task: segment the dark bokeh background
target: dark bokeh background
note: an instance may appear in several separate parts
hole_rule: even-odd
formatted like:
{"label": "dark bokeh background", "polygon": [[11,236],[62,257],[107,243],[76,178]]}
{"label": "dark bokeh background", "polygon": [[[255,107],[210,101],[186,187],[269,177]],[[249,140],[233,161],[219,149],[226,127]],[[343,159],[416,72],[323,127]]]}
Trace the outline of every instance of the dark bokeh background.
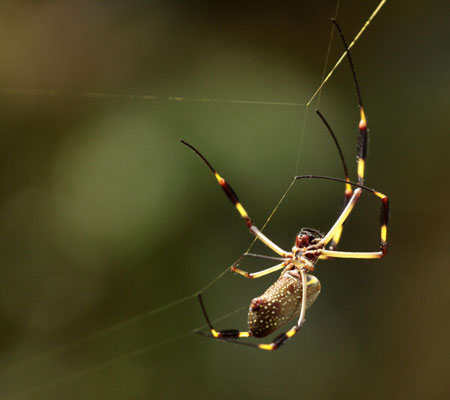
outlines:
{"label": "dark bokeh background", "polygon": [[[177,141],[181,136],[199,147],[231,183],[258,225],[262,224],[294,176],[305,107],[167,100],[172,97],[290,102],[305,103],[321,81],[335,1],[244,4],[238,2],[120,1],[96,2],[3,0],[0,9],[0,252],[1,256],[0,281],[0,395],[2,399],[223,399],[227,398],[442,399],[450,397],[450,355],[449,336],[450,274],[448,242],[449,150],[448,11],[425,2],[388,2],[353,50],[371,132],[366,183],[389,195],[392,207],[389,256],[378,261],[340,260],[319,263],[316,271],[324,290],[310,311],[303,332],[279,351],[271,353],[211,341],[192,334],[166,344],[161,342],[201,326],[204,322],[195,298],[109,333],[103,330],[197,291],[225,270],[247,247],[252,239],[202,163]],[[283,247],[289,248],[298,229],[307,225],[326,231],[339,211],[343,188],[338,184],[314,181],[295,184],[265,232]],[[343,63],[322,93],[319,106],[338,135],[354,176],[354,148],[358,119],[356,98],[347,63]],[[335,146],[313,112],[314,103],[308,113],[297,172],[343,176]],[[227,274],[203,294],[213,319],[244,306],[274,280],[273,275],[255,282]],[[365,195],[346,228],[340,249],[369,250],[379,247],[378,201]],[[349,39],[353,37],[377,5],[377,1],[342,1],[338,18]],[[219,328],[245,327],[246,310],[218,324]],[[343,50],[340,42],[333,39],[329,61],[334,62]],[[254,270],[267,264],[248,261],[247,267]],[[97,97],[86,91],[122,95]]]}

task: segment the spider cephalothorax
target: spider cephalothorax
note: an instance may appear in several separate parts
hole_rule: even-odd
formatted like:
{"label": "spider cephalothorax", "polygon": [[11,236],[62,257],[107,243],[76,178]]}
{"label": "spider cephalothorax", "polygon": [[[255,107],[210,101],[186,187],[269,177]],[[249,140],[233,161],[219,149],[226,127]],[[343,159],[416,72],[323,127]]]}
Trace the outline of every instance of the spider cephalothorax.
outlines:
{"label": "spider cephalothorax", "polygon": [[320,254],[320,250],[324,246],[320,243],[324,236],[321,232],[311,228],[302,228],[297,236],[296,235],[295,245],[292,249],[292,254],[296,260],[304,261],[306,260],[304,267],[310,271],[314,270],[313,265],[318,259]]}
{"label": "spider cephalothorax", "polygon": [[314,229],[310,228],[302,228],[296,238],[296,241],[295,246],[298,248],[303,248],[319,243],[320,241],[324,236],[322,233]]}
{"label": "spider cephalothorax", "polygon": [[308,228],[304,227],[306,228],[302,228],[297,236],[297,237],[306,236],[304,235],[308,236],[309,239],[312,244],[317,242],[324,237],[324,234],[317,230],[312,228]]}

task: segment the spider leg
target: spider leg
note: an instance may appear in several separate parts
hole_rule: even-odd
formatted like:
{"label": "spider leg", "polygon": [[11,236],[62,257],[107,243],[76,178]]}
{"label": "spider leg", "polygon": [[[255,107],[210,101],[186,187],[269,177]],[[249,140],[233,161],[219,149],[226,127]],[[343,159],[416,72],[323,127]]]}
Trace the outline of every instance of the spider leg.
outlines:
{"label": "spider leg", "polygon": [[359,135],[357,141],[357,168],[358,182],[360,185],[364,185],[364,179],[365,159],[367,155],[367,141],[368,137],[367,124],[361,94],[361,92],[356,75],[356,72],[345,37],[339,25],[333,17],[331,20],[336,27],[346,52],[352,74],[353,80],[357,94],[360,112]]}
{"label": "spider leg", "polygon": [[347,181],[342,179],[324,176],[312,175],[303,175],[301,176],[296,176],[295,179],[321,179],[339,182],[351,185],[357,187],[354,192],[348,203],[328,233],[323,237],[319,243],[325,247],[333,238],[337,231],[341,228],[353,209],[363,190],[365,190],[380,198],[381,202],[380,217],[381,231],[380,235],[381,239],[380,251],[376,252],[342,252],[325,249],[320,250],[321,254],[319,258],[324,259],[331,257],[336,258],[381,258],[387,253],[387,228],[389,220],[389,204],[388,197],[382,193],[361,184]]}
{"label": "spider leg", "polygon": [[328,233],[324,237],[320,242],[325,246],[332,240],[336,233],[342,230],[342,226],[352,211],[356,203],[361,195],[362,191],[359,187],[354,192],[352,196],[336,221]]}
{"label": "spider leg", "polygon": [[251,273],[248,272],[237,268],[237,263],[233,264],[231,267],[231,271],[232,271],[241,275],[245,277],[245,278],[254,279],[264,276],[277,271],[286,267],[289,263],[290,262],[286,261],[284,262],[276,265],[263,270]]}
{"label": "spider leg", "polygon": [[[358,184],[364,185],[365,158],[367,153],[367,127],[365,113],[362,105],[360,105],[360,111],[361,119],[359,125],[359,133],[357,149],[357,168]],[[344,205],[341,214],[343,214],[350,202],[353,202],[350,211],[354,206],[359,198],[361,193],[355,197],[351,190],[349,192],[348,188],[351,187],[349,177],[346,175],[346,188],[344,198]],[[336,248],[340,240],[342,233],[345,220],[344,218],[344,222],[336,226],[329,248],[331,251]],[[351,57],[349,53],[347,57]]]}
{"label": "spider leg", "polygon": [[[215,330],[211,323],[205,308],[202,297],[201,293],[199,292],[198,297],[203,314],[208,325],[210,329],[211,334],[206,336],[218,339],[226,340],[253,336],[249,331],[241,331],[234,329],[223,330],[219,331]],[[206,335],[200,331],[196,333]]]}
{"label": "spider leg", "polygon": [[[320,258],[340,258],[350,258],[371,259],[375,259],[383,257],[387,251],[387,228],[389,220],[389,202],[387,196],[379,192],[374,192],[375,195],[379,197],[381,201],[380,218],[381,229],[380,236],[381,241],[380,250],[375,252],[355,252],[335,251],[326,249],[322,249]],[[343,223],[348,215],[351,211],[350,209],[342,222]],[[351,206],[350,201],[348,206]],[[332,230],[336,228],[333,226]],[[327,234],[324,239],[329,235]],[[355,192],[356,193],[358,189],[356,189]],[[341,216],[345,213],[343,212]],[[338,217],[338,222],[340,219]]]}
{"label": "spider leg", "polygon": [[[359,133],[357,149],[357,166],[358,184],[363,185],[364,183],[364,179],[365,159],[367,152],[367,127],[365,115],[364,110],[362,105],[360,105],[360,111],[361,119],[359,125]],[[334,250],[337,246],[340,240],[343,229],[344,223],[343,223],[338,227],[336,229],[329,247],[330,250]],[[346,176],[346,181],[347,181],[344,200],[343,212],[348,204],[352,199],[352,192],[347,189],[350,185],[348,176]],[[359,197],[355,199],[355,204]],[[350,57],[350,54],[347,55]]]}
{"label": "spider leg", "polygon": [[[331,127],[325,118],[318,109],[316,111],[317,115],[319,116],[331,135],[338,151],[344,171],[346,184],[345,186],[344,199],[342,209],[343,210],[348,203],[353,193],[352,187],[350,184],[350,180],[348,170],[342,150],[339,144],[338,140],[333,131]],[[336,231],[333,237],[330,247],[330,249],[334,249],[339,242],[342,233],[343,225]]]}
{"label": "spider leg", "polygon": [[244,220],[250,232],[260,240],[268,247],[283,258],[287,258],[289,255],[289,253],[282,249],[274,243],[261,232],[253,223],[247,212],[243,206],[240,202],[236,194],[229,184],[222,178],[212,166],[200,152],[193,146],[184,140],[180,140],[181,142],[192,150],[200,157],[213,173],[216,179],[230,201],[232,202],[236,209]]}
{"label": "spider leg", "polygon": [[[361,92],[353,62],[345,37],[339,25],[333,17],[332,22],[336,27],[346,52],[352,74],[353,80],[355,86],[360,112],[359,133],[357,141],[357,170],[358,184],[364,185],[365,159],[367,155],[368,131],[367,126],[367,122],[362,101]],[[340,240],[343,228],[343,224],[341,224],[335,231],[329,247],[330,250],[334,250],[337,246]],[[318,113],[329,130],[337,145],[344,165],[344,169],[346,177],[346,181],[349,181],[348,173],[337,140],[332,132],[330,127],[320,113]],[[343,209],[343,211],[351,199],[352,193],[351,188],[349,184],[346,185]]]}

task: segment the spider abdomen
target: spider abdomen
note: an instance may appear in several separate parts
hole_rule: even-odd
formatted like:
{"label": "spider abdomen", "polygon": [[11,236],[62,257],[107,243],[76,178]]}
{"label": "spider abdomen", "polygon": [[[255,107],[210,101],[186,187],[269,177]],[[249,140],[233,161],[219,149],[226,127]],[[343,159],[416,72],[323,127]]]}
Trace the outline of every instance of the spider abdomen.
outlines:
{"label": "spider abdomen", "polygon": [[[282,274],[276,282],[271,286],[260,296],[252,300],[250,306],[248,316],[248,322],[249,332],[255,337],[262,337],[267,336],[286,324],[295,317],[299,318],[302,299],[302,280],[300,275],[297,270],[291,270]],[[311,275],[307,275],[307,308],[313,304],[320,292],[321,286],[319,280],[315,277]]]}

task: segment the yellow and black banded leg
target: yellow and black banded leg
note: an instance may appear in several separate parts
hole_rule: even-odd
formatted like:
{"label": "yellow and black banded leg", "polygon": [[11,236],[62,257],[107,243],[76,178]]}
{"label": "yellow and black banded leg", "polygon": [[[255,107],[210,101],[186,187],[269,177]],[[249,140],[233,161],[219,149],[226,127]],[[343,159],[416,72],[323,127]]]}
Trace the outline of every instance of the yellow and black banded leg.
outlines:
{"label": "yellow and black banded leg", "polygon": [[[361,119],[359,125],[359,133],[357,147],[357,172],[358,184],[364,185],[365,160],[367,153],[367,126],[364,111],[362,106],[360,106]],[[347,174],[345,180],[346,181],[343,208],[340,214],[342,214],[351,200],[353,201],[352,209],[359,198],[359,195],[354,199],[349,178]],[[337,225],[329,246],[329,250],[335,250],[340,240],[343,231],[344,223]]]}
{"label": "yellow and black banded leg", "polygon": [[260,240],[267,246],[282,257],[287,258],[289,253],[282,249],[274,243],[261,232],[253,223],[247,212],[242,205],[239,200],[236,194],[229,184],[222,178],[202,154],[193,146],[184,140],[180,140],[181,142],[195,152],[203,161],[213,173],[217,181],[230,201],[232,202],[236,209],[244,220],[250,232]]}
{"label": "yellow and black banded leg", "polygon": [[336,235],[340,235],[342,232],[344,224],[357,202],[362,192],[361,188],[357,188],[353,193],[352,197],[351,197],[342,211],[340,215],[330,230],[323,238],[320,243],[325,246],[334,239]]}
{"label": "yellow and black banded leg", "polygon": [[332,22],[333,22],[339,34],[345,49],[349,63],[355,87],[357,94],[360,111],[359,133],[357,141],[357,169],[358,183],[363,186],[364,184],[365,160],[367,155],[368,133],[367,126],[367,122],[364,110],[360,89],[356,75],[356,73],[349,49],[344,35],[339,25],[336,20],[332,18]]}
{"label": "yellow and black banded leg", "polygon": [[[338,233],[342,231],[342,226],[345,222],[349,215],[353,209],[362,192],[362,189],[364,189],[374,193],[375,191],[362,185],[342,179],[333,177],[314,175],[303,175],[297,176],[294,179],[298,180],[303,179],[320,179],[334,181],[344,183],[347,185],[356,186],[357,188],[353,193],[349,200],[336,221],[332,227],[324,237],[320,240],[319,244],[325,247]],[[323,255],[321,258],[325,258]]]}
{"label": "yellow and black banded leg", "polygon": [[[357,140],[357,181],[360,185],[364,185],[365,161],[367,155],[368,137],[367,122],[362,101],[361,92],[357,78],[356,73],[348,46],[344,35],[339,25],[335,19],[331,19],[338,31],[347,54],[348,59],[355,87],[357,94],[360,113],[359,132]],[[336,230],[329,247],[330,250],[334,250],[337,246],[341,237],[343,228],[343,224]],[[344,203],[343,210],[346,207],[352,196],[350,184],[346,184]],[[348,174],[346,173],[346,179],[349,183]]]}
{"label": "yellow and black banded leg", "polygon": [[[364,186],[365,159],[367,154],[367,127],[366,120],[363,107],[361,105],[360,108],[361,119],[359,125],[359,132],[357,148],[357,171],[358,183]],[[343,211],[351,200],[353,193],[351,187],[350,180],[348,176],[346,176],[346,187],[344,196],[344,200]],[[335,250],[340,240],[342,233],[344,224],[341,224],[336,230],[329,247],[330,250]]]}
{"label": "yellow and black banded leg", "polygon": [[243,270],[239,269],[235,263],[231,267],[231,271],[232,271],[241,275],[245,277],[245,278],[254,279],[264,276],[277,271],[286,267],[289,263],[288,261],[281,263],[263,270],[251,273],[248,272]]}
{"label": "yellow and black banded leg", "polygon": [[375,252],[345,252],[328,250],[328,249],[321,250],[321,257],[324,256],[327,258],[347,258],[370,259],[375,259],[383,257],[387,252],[387,230],[389,219],[389,201],[387,196],[377,191],[372,191],[376,196],[380,198],[381,202],[380,215],[380,222],[381,226],[380,237],[381,242],[380,246],[380,250]]}
{"label": "yellow and black banded leg", "polygon": [[[364,112],[362,105],[360,105],[360,109],[361,119],[359,125],[359,133],[357,147],[357,170],[358,184],[364,185],[365,160],[367,153],[367,127],[366,120]],[[335,250],[340,240],[343,230],[344,224],[342,224],[337,228],[329,246],[329,250]],[[351,188],[350,180],[347,174],[346,179],[346,186],[345,190],[343,210],[345,210],[345,208],[351,200],[353,194]]]}
{"label": "yellow and black banded leg", "polygon": [[[201,293],[199,292],[198,297],[203,314],[210,330],[210,335],[205,335],[212,338],[226,340],[230,340],[239,338],[250,337],[253,335],[248,331],[241,331],[234,329],[230,329],[218,331],[212,326],[204,305]],[[196,332],[203,335],[205,334],[200,331]]]}
{"label": "yellow and black banded leg", "polygon": [[364,184],[365,161],[367,154],[368,132],[367,127],[367,123],[363,106],[360,103],[360,114],[359,133],[357,145],[357,167],[358,183],[362,185]]}
{"label": "yellow and black banded leg", "polygon": [[388,197],[380,192],[355,182],[349,182],[343,179],[331,177],[315,175],[304,175],[302,176],[296,176],[295,179],[320,179],[344,183],[358,188],[354,192],[348,203],[330,230],[321,240],[319,244],[325,247],[333,238],[337,231],[341,228],[353,209],[363,190],[365,190],[380,198],[381,202],[380,217],[381,231],[380,235],[381,239],[380,251],[376,252],[346,252],[334,251],[326,249],[322,249],[320,258],[323,259],[334,257],[335,258],[381,258],[387,253],[387,228],[389,221],[389,204]]}
{"label": "yellow and black banded leg", "polygon": [[[352,186],[350,184],[350,179],[347,166],[345,160],[342,150],[339,144],[338,140],[331,127],[325,118],[318,109],[316,112],[328,130],[335,144],[339,154],[343,168],[346,182],[344,194],[344,198],[343,205],[341,211],[345,208],[353,194]],[[332,241],[330,245],[330,249],[335,249],[339,242],[343,228],[342,224],[333,237]]]}
{"label": "yellow and black banded leg", "polygon": [[[329,248],[333,250],[336,249],[337,246],[340,240],[342,233],[344,224],[342,224],[336,231],[336,232],[333,237],[331,242]],[[343,203],[342,210],[344,210],[351,198],[353,193],[353,191],[350,184],[346,184],[346,187],[344,195],[344,199]],[[350,182],[350,180],[347,176],[345,181]]]}

